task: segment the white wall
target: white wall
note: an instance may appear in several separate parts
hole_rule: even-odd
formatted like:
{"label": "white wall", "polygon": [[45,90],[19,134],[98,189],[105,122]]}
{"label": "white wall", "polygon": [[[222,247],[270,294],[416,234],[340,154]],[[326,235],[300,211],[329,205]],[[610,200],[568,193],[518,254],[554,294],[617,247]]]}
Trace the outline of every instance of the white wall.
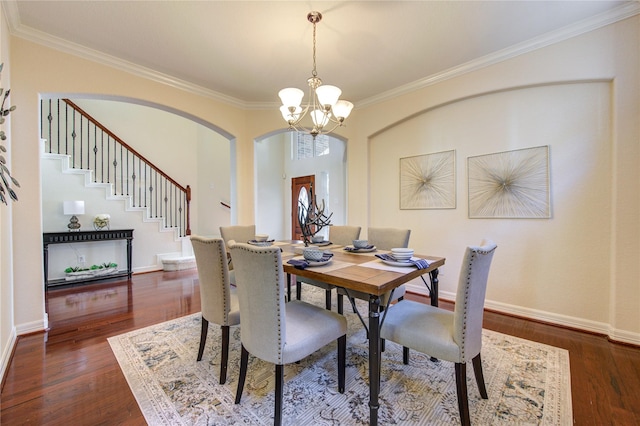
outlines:
{"label": "white wall", "polygon": [[[608,318],[601,306],[609,306],[608,293],[593,297],[608,280],[609,259],[586,248],[611,239],[611,167],[610,82],[590,82],[579,84],[557,84],[504,91],[466,99],[430,110],[386,130],[370,139],[370,223],[380,226],[393,226],[401,223],[412,229],[410,245],[421,253],[447,253],[447,263],[440,278],[441,291],[453,300],[458,280],[456,266],[461,263],[464,245],[479,244],[483,237],[489,237],[499,243],[486,296],[492,303],[523,307],[544,306],[549,313],[579,318],[604,325]],[[532,147],[549,145],[552,204],[552,219],[469,219],[467,157]],[[457,208],[446,210],[398,210],[399,158],[442,151],[456,149]]]}

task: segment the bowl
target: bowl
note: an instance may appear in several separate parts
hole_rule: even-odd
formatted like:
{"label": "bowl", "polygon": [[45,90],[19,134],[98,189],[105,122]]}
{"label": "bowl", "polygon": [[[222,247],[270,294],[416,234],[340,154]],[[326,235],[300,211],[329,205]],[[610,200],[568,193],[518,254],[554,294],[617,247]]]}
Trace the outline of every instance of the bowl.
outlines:
{"label": "bowl", "polygon": [[264,242],[268,240],[268,234],[256,234],[254,238],[255,238],[255,241],[262,242]]}
{"label": "bowl", "polygon": [[353,240],[353,244],[354,248],[360,249],[365,248],[369,246],[368,240]]}
{"label": "bowl", "polygon": [[404,248],[392,248],[391,250],[391,254],[396,260],[401,261],[405,261],[410,260],[414,253],[414,249]]}
{"label": "bowl", "polygon": [[313,235],[311,239],[313,243],[320,243],[324,241],[324,237],[322,236]]}
{"label": "bowl", "polygon": [[323,256],[323,251],[320,250],[316,248],[307,248],[303,250],[303,255],[306,260],[317,261],[318,261],[322,260]]}

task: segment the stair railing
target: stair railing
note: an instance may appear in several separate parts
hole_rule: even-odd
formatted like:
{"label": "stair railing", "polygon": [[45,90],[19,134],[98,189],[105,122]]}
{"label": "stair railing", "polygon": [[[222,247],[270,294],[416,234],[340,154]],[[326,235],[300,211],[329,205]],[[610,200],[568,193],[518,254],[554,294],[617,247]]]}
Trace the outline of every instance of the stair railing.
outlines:
{"label": "stair railing", "polygon": [[46,140],[45,152],[68,155],[70,159],[70,166],[77,169],[92,170],[94,182],[111,184],[115,196],[129,196],[133,207],[147,208],[149,217],[164,219],[164,227],[177,228],[180,236],[191,235],[190,214],[191,188],[182,186],[69,99],[42,99],[41,104],[41,137]]}

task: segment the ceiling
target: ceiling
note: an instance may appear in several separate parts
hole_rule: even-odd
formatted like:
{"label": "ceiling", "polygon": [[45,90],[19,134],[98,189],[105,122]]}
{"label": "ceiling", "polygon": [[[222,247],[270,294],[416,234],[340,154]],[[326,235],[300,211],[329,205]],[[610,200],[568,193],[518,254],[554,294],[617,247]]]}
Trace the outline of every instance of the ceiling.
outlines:
{"label": "ceiling", "polygon": [[637,1],[348,1],[336,2],[314,1],[11,1],[2,1],[12,34],[117,67],[152,76],[168,83],[197,90],[226,101],[247,107],[263,107],[279,103],[277,93],[281,88],[293,86],[306,90],[306,81],[312,70],[312,26],[305,17],[310,10],[320,11],[324,17],[317,27],[317,72],[324,83],[339,86],[343,91],[342,97],[360,106],[474,68],[480,67],[592,29],[638,12]]}

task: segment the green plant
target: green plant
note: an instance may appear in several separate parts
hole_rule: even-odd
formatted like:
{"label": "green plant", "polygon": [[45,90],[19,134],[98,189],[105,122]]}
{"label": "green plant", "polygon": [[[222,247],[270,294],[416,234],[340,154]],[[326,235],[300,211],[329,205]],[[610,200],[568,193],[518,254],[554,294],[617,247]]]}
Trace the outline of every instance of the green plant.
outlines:
{"label": "green plant", "polygon": [[[14,201],[19,200],[16,193],[11,186],[12,183],[15,187],[20,187],[19,182],[12,176],[10,171],[6,164],[6,160],[3,154],[7,152],[6,147],[2,144],[0,144],[0,201],[7,205],[7,196]],[[2,97],[2,101],[0,105],[0,125],[4,124],[6,115],[7,116],[17,108],[14,106],[4,107],[10,92],[8,88],[5,92],[3,88],[0,88],[0,96]],[[0,130],[0,140],[5,141],[7,137],[4,130]],[[0,62],[0,72],[1,72],[4,64]]]}

